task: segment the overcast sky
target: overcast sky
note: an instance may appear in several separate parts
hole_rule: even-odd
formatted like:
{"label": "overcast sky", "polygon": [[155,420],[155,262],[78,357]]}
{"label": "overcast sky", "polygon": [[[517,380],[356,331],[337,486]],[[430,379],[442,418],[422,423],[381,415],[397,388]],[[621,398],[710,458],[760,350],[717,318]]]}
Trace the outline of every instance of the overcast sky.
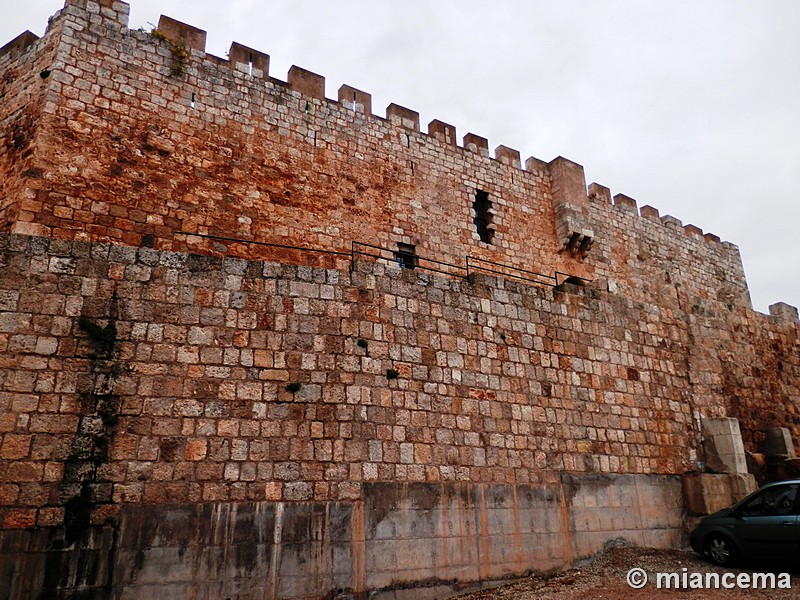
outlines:
{"label": "overcast sky", "polygon": [[[780,301],[800,305],[800,202],[795,188],[800,157],[800,12],[799,0],[401,0],[339,0],[335,2],[274,0],[131,0],[131,29],[156,23],[162,13],[208,31],[207,52],[223,57],[233,40],[271,55],[270,75],[284,80],[292,63],[325,76],[328,97],[334,98],[343,82],[373,94],[373,111],[381,115],[391,101],[421,112],[422,130],[435,117],[456,126],[459,140],[467,131],[489,138],[490,149],[502,144],[546,161],[560,155],[584,165],[588,183],[594,181],[674,216],[739,245],[755,309],[766,312],[768,305]],[[63,0],[1,0],[0,46],[26,29],[42,36],[48,16],[63,7]]]}

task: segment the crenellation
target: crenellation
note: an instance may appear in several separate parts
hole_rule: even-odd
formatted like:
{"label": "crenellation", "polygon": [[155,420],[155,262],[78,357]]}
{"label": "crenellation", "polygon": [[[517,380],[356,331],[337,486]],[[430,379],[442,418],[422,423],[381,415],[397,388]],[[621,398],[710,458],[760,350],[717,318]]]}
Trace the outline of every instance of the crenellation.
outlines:
{"label": "crenellation", "polygon": [[269,79],[269,68],[270,56],[236,42],[232,42],[228,55],[229,61],[234,67],[244,73],[257,78]]}
{"label": "crenellation", "polygon": [[287,82],[291,90],[298,92],[303,95],[320,100],[325,100],[325,77],[293,65],[288,72]]}
{"label": "crenellation", "polygon": [[468,151],[484,157],[489,158],[489,150],[488,139],[485,138],[472,133],[467,133],[463,138],[463,148]]}
{"label": "crenellation", "polygon": [[8,55],[11,60],[15,59],[20,54],[27,51],[32,45],[40,39],[38,36],[28,30],[27,30],[0,48],[0,60]]}
{"label": "crenellation", "polygon": [[651,221],[661,223],[660,215],[659,210],[653,207],[648,205],[644,205],[639,209],[640,216]]}
{"label": "crenellation", "polygon": [[527,158],[525,162],[525,170],[530,172],[534,174],[545,174],[549,173],[549,167],[547,163],[535,157],[531,157]]}
{"label": "crenellation", "polygon": [[189,50],[194,50],[201,53],[205,53],[207,32],[203,30],[184,23],[162,14],[159,19],[158,25],[155,31],[162,35],[167,39]]}
{"label": "crenellation", "polygon": [[676,230],[683,230],[683,225],[682,221],[670,215],[664,215],[660,217],[661,222],[667,227]]}
{"label": "crenellation", "polygon": [[363,114],[366,116],[372,116],[372,101],[371,94],[362,91],[348,85],[342,85],[338,91],[338,101],[344,106],[349,109]]}
{"label": "crenellation", "polygon": [[127,28],[129,23],[129,4],[118,0],[65,0],[64,10],[56,14],[72,14],[78,16],[86,14],[90,15],[90,21],[97,24],[107,25],[112,24],[123,28]]}
{"label": "crenellation", "polygon": [[439,120],[433,120],[428,125],[428,135],[437,139],[446,145],[454,147],[457,147],[456,129],[455,127]]}
{"label": "crenellation", "polygon": [[769,315],[777,320],[777,321],[787,323],[797,322],[800,318],[797,307],[788,304],[783,302],[779,302],[769,306]]}
{"label": "crenellation", "polygon": [[420,117],[418,112],[412,110],[393,103],[386,107],[386,120],[400,127],[416,132],[420,132]]}
{"label": "crenellation", "polygon": [[684,225],[684,230],[687,236],[696,238],[697,239],[703,239],[703,230],[696,226],[691,224]]}
{"label": "crenellation", "polygon": [[589,200],[602,204],[608,205],[612,205],[611,191],[608,187],[595,183],[591,183],[587,189],[587,193]]}
{"label": "crenellation", "polygon": [[617,194],[613,196],[613,201],[614,207],[629,212],[636,214],[639,214],[638,208],[636,200],[627,196],[623,194]]}
{"label": "crenellation", "polygon": [[497,160],[503,164],[514,167],[521,170],[521,164],[520,153],[518,150],[512,149],[503,145],[499,145],[495,150],[495,160]]}

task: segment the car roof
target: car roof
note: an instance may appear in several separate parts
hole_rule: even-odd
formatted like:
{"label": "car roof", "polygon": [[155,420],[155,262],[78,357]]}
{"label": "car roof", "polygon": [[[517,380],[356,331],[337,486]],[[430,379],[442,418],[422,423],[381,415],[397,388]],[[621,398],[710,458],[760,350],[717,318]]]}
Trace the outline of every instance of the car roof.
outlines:
{"label": "car roof", "polygon": [[800,484],[800,479],[790,479],[768,483],[758,489],[763,489],[779,485],[788,484]]}

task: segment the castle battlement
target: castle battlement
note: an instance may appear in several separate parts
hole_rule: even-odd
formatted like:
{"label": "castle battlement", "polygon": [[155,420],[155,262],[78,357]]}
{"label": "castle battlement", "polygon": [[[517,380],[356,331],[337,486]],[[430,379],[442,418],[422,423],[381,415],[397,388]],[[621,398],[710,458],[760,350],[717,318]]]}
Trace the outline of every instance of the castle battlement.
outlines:
{"label": "castle battlement", "polygon": [[[206,53],[206,31],[165,16],[160,17],[157,28],[148,34],[128,30],[128,5],[122,2],[83,0],[70,0],[56,18],[87,15],[93,25],[121,31],[141,44],[151,43],[163,59],[162,74],[173,76],[176,85],[197,85],[197,91],[186,90],[179,101],[201,112],[205,104],[203,93],[214,93],[214,85],[240,89],[248,96],[252,96],[267,84],[299,93],[297,109],[307,111],[303,101],[317,101],[326,107],[337,103],[343,108],[414,134],[418,143],[426,144],[425,138],[433,138],[443,145],[439,152],[468,152],[512,168],[550,177],[553,164],[531,156],[522,163],[519,151],[503,145],[496,146],[492,157],[487,139],[472,133],[465,134],[459,147],[455,127],[437,119],[432,120],[427,127],[427,133],[421,132],[419,112],[394,104],[387,106],[384,117],[373,114],[371,94],[346,84],[339,88],[337,101],[325,96],[325,77],[297,66],[292,66],[285,81],[271,76],[269,69],[270,55],[232,41],[226,60]],[[584,250],[593,243],[592,228],[582,215],[581,207],[586,197],[585,185],[573,185],[571,191],[575,199],[562,198],[557,201],[556,212],[562,213],[558,223],[563,244],[568,245],[576,232],[579,239],[574,245],[584,242]],[[592,183],[587,194],[595,201],[604,201],[620,209],[637,213],[637,202],[624,194],[611,195],[607,187]],[[28,31],[0,49],[0,64],[29,50],[36,51],[37,37]],[[694,225],[684,225],[677,219],[666,214],[659,220],[670,231],[681,230],[687,236],[719,244],[719,236],[704,232]],[[654,222],[658,220],[658,210],[644,205],[641,216]],[[556,161],[575,165],[568,177],[582,177],[582,168],[561,156]],[[199,80],[207,76],[216,79],[210,88]],[[180,64],[180,73],[172,72]],[[231,73],[220,72],[227,67]],[[406,137],[406,145],[413,138]]]}

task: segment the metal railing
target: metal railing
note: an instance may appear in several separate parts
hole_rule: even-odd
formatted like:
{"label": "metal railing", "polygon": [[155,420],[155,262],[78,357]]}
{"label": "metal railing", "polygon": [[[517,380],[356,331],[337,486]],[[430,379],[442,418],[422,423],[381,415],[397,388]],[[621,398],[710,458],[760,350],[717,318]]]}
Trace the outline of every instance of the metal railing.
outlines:
{"label": "metal railing", "polygon": [[333,255],[346,256],[351,256],[352,253],[336,251],[307,247],[272,243],[253,240],[245,240],[234,238],[205,234],[194,233],[181,231],[174,233],[178,234],[220,241],[225,241],[231,243],[239,243],[284,249],[296,250]]}
{"label": "metal railing", "polygon": [[[557,277],[536,272],[492,261],[478,257],[467,255],[466,260],[466,268],[468,275],[473,272],[483,272],[521,280],[553,286],[558,285]],[[499,267],[514,272],[510,273],[493,268],[482,266],[483,262],[494,267]]]}
{"label": "metal railing", "polygon": [[[414,260],[414,264],[412,268],[425,270],[455,276],[463,277],[468,274],[467,269],[463,266],[437,260],[414,254],[403,253],[379,246],[353,241],[351,248],[351,252],[354,260],[356,255],[365,256],[398,263],[404,268],[410,268],[407,265],[407,257],[413,256]],[[378,254],[368,252],[361,249],[377,250]],[[454,274],[452,270],[458,271]],[[449,271],[441,267],[446,267]]]}
{"label": "metal railing", "polygon": [[419,269],[459,277],[468,277],[475,273],[485,273],[532,283],[555,287],[571,280],[589,284],[593,280],[555,270],[553,276],[470,255],[466,255],[464,266],[413,254],[352,240],[350,252],[329,250],[308,247],[240,239],[223,236],[178,231],[177,234],[231,243],[237,243],[334,256],[349,257],[351,272],[357,255],[399,264],[402,268]]}

